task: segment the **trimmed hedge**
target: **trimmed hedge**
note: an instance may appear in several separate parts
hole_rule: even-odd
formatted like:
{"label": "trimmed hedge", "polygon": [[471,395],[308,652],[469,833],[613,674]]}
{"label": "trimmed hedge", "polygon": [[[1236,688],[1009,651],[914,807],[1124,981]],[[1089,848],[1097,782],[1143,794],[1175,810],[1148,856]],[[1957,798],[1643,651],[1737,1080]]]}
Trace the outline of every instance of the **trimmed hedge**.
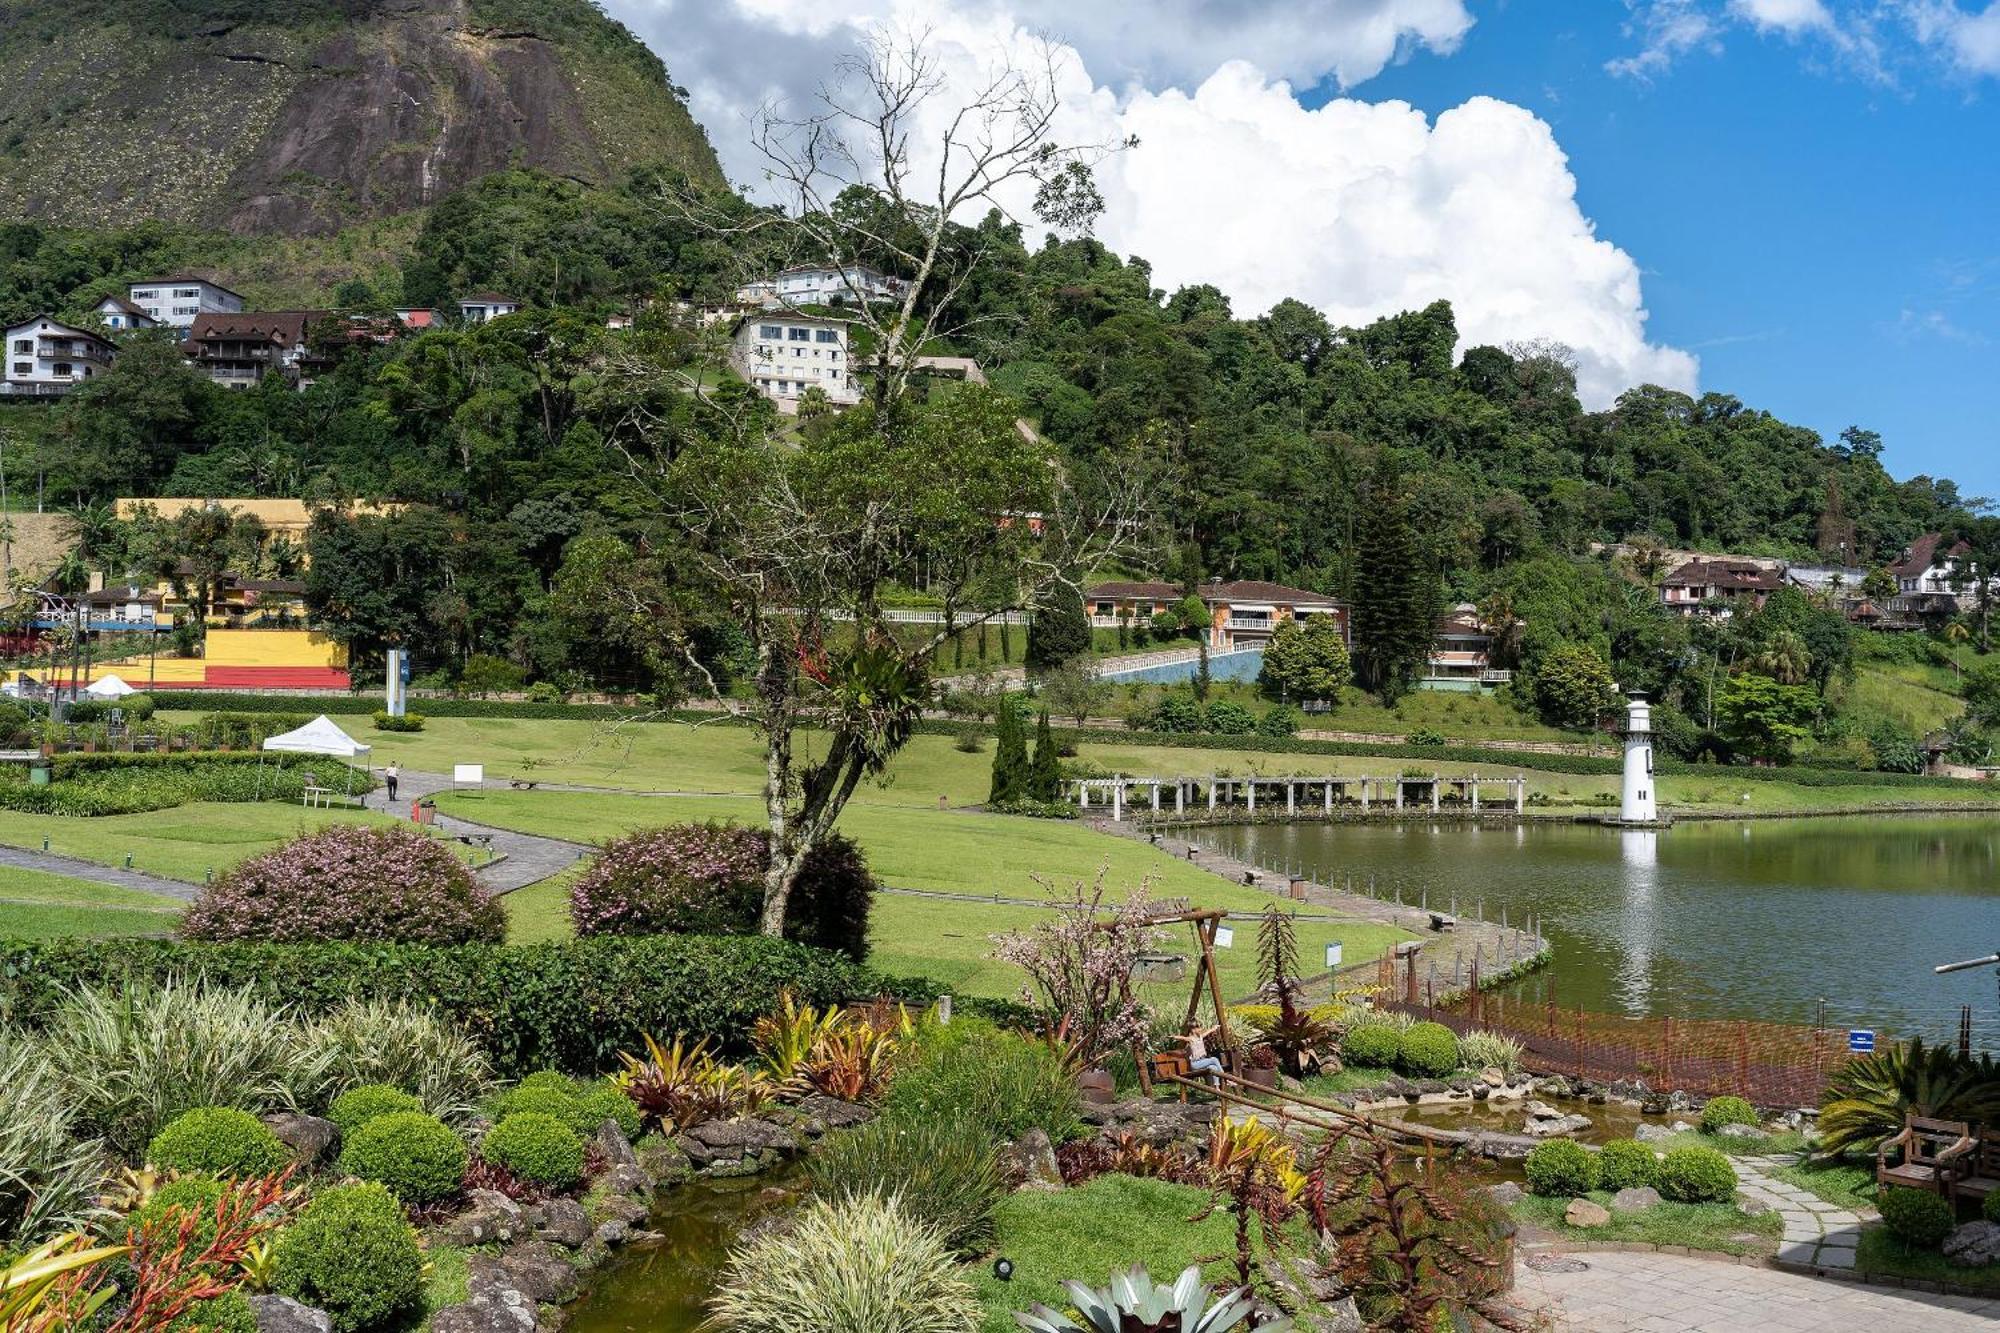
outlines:
{"label": "trimmed hedge", "polygon": [[1557,1198],[1580,1196],[1595,1188],[1598,1182],[1598,1165],[1594,1156],[1588,1149],[1572,1140],[1556,1137],[1539,1145],[1526,1156],[1524,1167],[1530,1191],[1539,1196]]}
{"label": "trimmed hedge", "polygon": [[1940,1196],[1927,1190],[1893,1187],[1880,1191],[1876,1204],[1889,1232],[1907,1247],[1922,1251],[1937,1251],[1955,1226],[1956,1218],[1951,1204]]}
{"label": "trimmed hedge", "polygon": [[481,1140],[480,1156],[523,1180],[557,1189],[568,1189],[581,1181],[585,1167],[585,1154],[582,1141],[562,1119],[541,1112],[523,1111],[506,1116]]}
{"label": "trimmed hedge", "polygon": [[1697,1146],[1670,1149],[1659,1163],[1656,1175],[1656,1186],[1664,1199],[1684,1203],[1707,1203],[1728,1202],[1734,1198],[1739,1180],[1729,1159],[1717,1149]]}
{"label": "trimmed hedge", "polygon": [[1449,1028],[1437,1023],[1420,1022],[1402,1032],[1398,1040],[1396,1065],[1404,1074],[1418,1078],[1440,1078],[1453,1072],[1459,1065],[1458,1038]]}
{"label": "trimmed hedge", "polygon": [[1615,1192],[1626,1188],[1652,1186],[1657,1180],[1659,1161],[1650,1145],[1630,1139],[1618,1139],[1604,1143],[1597,1157],[1597,1180],[1600,1189]]}
{"label": "trimmed hedge", "polygon": [[[1314,740],[1305,738],[1211,733],[1167,733],[1096,728],[1054,728],[1058,743],[1089,743],[1288,754],[1394,758],[1480,764],[1580,776],[1610,776],[1622,773],[1623,758],[1523,751],[1464,744],[1439,746]],[[718,717],[714,712],[687,710],[659,711],[621,705],[517,702],[493,700],[423,699],[426,717],[592,720],[701,721],[709,725],[750,725],[746,719]],[[1887,786],[1974,791],[1977,785],[1956,779],[1858,770],[1694,764],[1659,754],[1654,761],[1657,773],[1714,777],[1745,781],[1779,781],[1814,787]],[[375,695],[300,697],[157,690],[152,694],[159,708],[202,711],[226,709],[242,712],[296,711],[304,701],[316,711],[336,716],[372,716],[378,704]],[[914,724],[915,733],[953,737],[969,731],[991,736],[994,725],[957,719],[925,719]]]}
{"label": "trimmed hedge", "polygon": [[165,1126],[152,1140],[146,1151],[146,1162],[161,1169],[226,1176],[251,1177],[267,1175],[280,1169],[291,1158],[288,1150],[262,1122],[246,1111],[221,1106],[188,1110]]}
{"label": "trimmed hedge", "polygon": [[374,1119],[390,1115],[408,1113],[423,1113],[424,1105],[420,1098],[387,1085],[371,1084],[353,1088],[334,1099],[326,1115],[341,1131],[343,1138],[351,1137],[363,1126]]}
{"label": "trimmed hedge", "polygon": [[[287,944],[251,943],[208,944],[150,939],[64,940],[0,943],[0,1012],[33,1023],[82,985],[124,987],[194,974],[312,1014],[354,998],[394,999],[431,1006],[468,1029],[485,1048],[502,1078],[550,1068],[591,1075],[611,1068],[619,1051],[640,1049],[645,1034],[690,1033],[741,1047],[783,989],[816,1008],[893,994],[919,1004],[934,1000],[940,989],[928,980],[894,980],[834,953],[764,937],[614,937],[527,945]],[[962,1013],[989,1007],[964,1004]]]}
{"label": "trimmed hedge", "polygon": [[424,1259],[415,1234],[394,1196],[382,1185],[371,1183],[325,1189],[313,1197],[296,1220],[280,1234],[275,1245],[272,1290],[331,1313],[336,1333],[357,1333],[380,1326],[418,1304],[424,1286]]}
{"label": "trimmed hedge", "polygon": [[303,793],[305,772],[313,772],[322,785],[347,787],[358,793],[372,790],[375,782],[366,772],[329,757],[238,752],[191,752],[171,753],[69,753],[51,758],[51,782],[44,786],[29,785],[24,769],[0,773],[0,807],[30,813],[88,817],[147,812],[194,802],[298,801]]}
{"label": "trimmed hedge", "polygon": [[1713,1134],[1727,1126],[1743,1125],[1755,1128],[1762,1123],[1754,1107],[1743,1097],[1725,1095],[1713,1098],[1706,1103],[1700,1117],[1700,1126],[1703,1131]]}
{"label": "trimmed hedge", "polygon": [[457,1193],[469,1162],[469,1153],[459,1136],[439,1120],[420,1112],[396,1112],[371,1118],[348,1137],[338,1161],[340,1171],[360,1178],[381,1183],[406,1204],[432,1203]]}

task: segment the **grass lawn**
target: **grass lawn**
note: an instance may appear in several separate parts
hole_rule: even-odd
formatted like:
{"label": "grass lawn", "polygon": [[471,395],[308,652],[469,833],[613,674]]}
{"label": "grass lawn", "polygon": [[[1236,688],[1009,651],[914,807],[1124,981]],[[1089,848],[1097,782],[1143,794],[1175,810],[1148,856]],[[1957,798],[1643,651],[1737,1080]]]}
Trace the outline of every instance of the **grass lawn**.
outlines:
{"label": "grass lawn", "polygon": [[[1680,1245],[1696,1250],[1730,1254],[1775,1254],[1783,1223],[1775,1211],[1754,1217],[1745,1214],[1732,1204],[1684,1204],[1664,1202],[1638,1212],[1626,1213],[1612,1212],[1609,1224],[1597,1227],[1571,1227],[1562,1218],[1570,1200],[1527,1195],[1511,1209],[1518,1220],[1571,1239],[1599,1242],[1638,1242]],[[1608,1207],[1612,1194],[1598,1190],[1586,1197]]]}
{"label": "grass lawn", "polygon": [[[1189,866],[1144,844],[1113,838],[1065,822],[888,807],[852,806],[840,826],[861,844],[880,880],[897,888],[1039,899],[1043,893],[1032,876],[1089,877],[1108,865],[1109,881],[1118,892],[1153,875],[1155,896],[1186,896],[1203,905],[1254,915],[1276,899]],[[1013,996],[1020,987],[1019,972],[989,959],[991,935],[1028,927],[1043,914],[1034,907],[897,893],[877,897],[871,934],[871,963],[893,974],[928,976],[970,995]],[[440,809],[472,820],[535,833],[593,840],[685,819],[756,819],[756,803],[746,798],[621,797],[579,793],[483,791],[440,795]],[[564,902],[573,873],[526,888],[504,898],[516,940],[560,938],[568,932]],[[1297,930],[1302,957],[1323,957],[1326,942],[1339,938],[1350,962],[1376,957],[1407,933],[1375,924],[1302,921]],[[1245,928],[1232,948],[1219,953],[1225,991],[1233,998],[1254,988],[1255,944]],[[1184,930],[1171,936],[1167,948],[1185,948]]]}
{"label": "grass lawn", "polygon": [[0,938],[33,939],[65,937],[168,934],[177,922],[183,904],[171,898],[32,870],[0,866]]}
{"label": "grass lawn", "polygon": [[1863,1226],[1856,1256],[1856,1267],[1863,1273],[1941,1282],[1989,1293],[2000,1294],[2000,1264],[1974,1268],[1959,1267],[1948,1262],[1941,1252],[1909,1249],[1881,1224]]}
{"label": "grass lawn", "polygon": [[1776,1178],[1808,1191],[1820,1199],[1846,1209],[1871,1211],[1875,1208],[1876,1188],[1872,1163],[1841,1161],[1828,1162],[1806,1161],[1779,1169],[1775,1174]]}
{"label": "grass lawn", "polygon": [[1337,1093],[1360,1091],[1378,1087],[1398,1074],[1392,1067],[1346,1066],[1339,1072],[1314,1074],[1301,1081],[1306,1095],[1324,1098]]}
{"label": "grass lawn", "polygon": [[1221,1210],[1199,1223],[1188,1222],[1207,1205],[1206,1190],[1114,1174],[1100,1176],[1076,1188],[1051,1193],[1019,1192],[1003,1200],[998,1211],[996,1252],[1014,1261],[1013,1280],[1001,1283],[983,1261],[964,1270],[987,1306],[981,1333],[1014,1333],[1018,1328],[1011,1315],[1039,1302],[1061,1310],[1068,1307],[1060,1282],[1072,1278],[1098,1287],[1136,1262],[1144,1265],[1155,1280],[1170,1282],[1187,1265],[1207,1259],[1203,1274],[1217,1284],[1233,1279],[1233,1265],[1215,1258],[1233,1253],[1232,1220]]}

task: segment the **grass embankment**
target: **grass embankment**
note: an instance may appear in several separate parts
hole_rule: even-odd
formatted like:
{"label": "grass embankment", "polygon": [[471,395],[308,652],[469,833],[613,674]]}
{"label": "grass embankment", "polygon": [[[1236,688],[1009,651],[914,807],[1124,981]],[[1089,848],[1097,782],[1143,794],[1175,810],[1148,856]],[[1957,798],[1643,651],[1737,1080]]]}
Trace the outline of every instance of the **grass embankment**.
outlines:
{"label": "grass embankment", "polygon": [[[1253,916],[1274,900],[1267,894],[1232,884],[1144,844],[1102,836],[1078,824],[855,803],[843,816],[840,827],[863,847],[877,876],[888,886],[930,893],[885,893],[876,900],[871,933],[871,963],[891,973],[929,976],[965,994],[1011,996],[1020,989],[1019,971],[989,959],[992,935],[1029,927],[1046,913],[1015,903],[972,902],[946,894],[971,894],[1040,900],[1044,893],[1035,876],[1061,882],[1104,872],[1116,895],[1149,879],[1155,897],[1186,897],[1200,904]],[[441,794],[439,809],[469,820],[546,836],[595,841],[682,820],[718,819],[753,824],[760,813],[755,799],[614,796],[590,793],[488,791]],[[559,938],[568,933],[565,905],[571,874],[520,890],[505,899],[517,940]],[[1322,957],[1328,940],[1342,940],[1349,963],[1375,957],[1408,934],[1390,927],[1363,923],[1302,921],[1297,930],[1302,957]],[[1232,997],[1254,988],[1254,942],[1241,932],[1232,948],[1218,953],[1225,988]],[[1171,952],[1188,948],[1184,929],[1165,942]]]}
{"label": "grass embankment", "polygon": [[[1597,1227],[1573,1227],[1563,1220],[1569,1200],[1526,1195],[1512,1209],[1517,1219],[1572,1240],[1597,1244],[1631,1242],[1684,1246],[1692,1250],[1730,1254],[1774,1254],[1782,1232],[1782,1220],[1775,1211],[1752,1217],[1731,1204],[1686,1204],[1663,1202],[1637,1212],[1611,1212],[1610,1222]],[[1612,1194],[1597,1190],[1586,1197],[1608,1208]]]}
{"label": "grass embankment", "polygon": [[[366,733],[377,768],[394,759],[418,771],[449,772],[454,763],[483,763],[488,776],[676,794],[749,795],[761,789],[764,761],[756,732],[739,726],[524,719],[431,718],[421,734]],[[1454,761],[1148,745],[1108,732],[1081,744],[1078,758],[1105,771],[1156,776],[1392,776],[1408,770],[1445,775],[1520,773],[1548,804],[1533,807],[1546,813],[1609,808],[1619,790],[1618,776],[1559,773],[1535,768],[1532,753],[1481,763]],[[1755,780],[1718,769],[1659,777],[1661,800],[1675,809],[1764,815],[1991,801],[2000,808],[2000,790],[1971,784],[1809,786],[1780,780]],[[863,786],[855,805],[935,808],[941,797],[952,806],[978,805],[987,795],[994,742],[985,737],[977,753],[960,752],[951,736],[925,734],[914,737],[891,765],[886,784]],[[802,750],[822,743],[815,733],[803,733]],[[192,720],[194,713],[172,713],[173,721]]]}
{"label": "grass embankment", "polygon": [[27,869],[0,866],[0,938],[37,939],[83,936],[162,935],[172,932],[183,905],[172,898]]}

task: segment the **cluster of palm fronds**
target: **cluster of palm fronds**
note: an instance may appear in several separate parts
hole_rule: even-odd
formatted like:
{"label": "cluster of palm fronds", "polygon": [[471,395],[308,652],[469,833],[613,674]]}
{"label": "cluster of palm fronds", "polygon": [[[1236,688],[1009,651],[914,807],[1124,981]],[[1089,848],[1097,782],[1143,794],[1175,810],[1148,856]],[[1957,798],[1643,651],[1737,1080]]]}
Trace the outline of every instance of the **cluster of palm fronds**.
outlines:
{"label": "cluster of palm fronds", "polygon": [[1947,1046],[1926,1047],[1921,1040],[1915,1039],[1848,1062],[1830,1078],[1818,1121],[1822,1152],[1831,1155],[1868,1150],[1902,1130],[1906,1116],[1930,1117],[2000,1127],[2000,1067],[1990,1055],[1964,1056]]}

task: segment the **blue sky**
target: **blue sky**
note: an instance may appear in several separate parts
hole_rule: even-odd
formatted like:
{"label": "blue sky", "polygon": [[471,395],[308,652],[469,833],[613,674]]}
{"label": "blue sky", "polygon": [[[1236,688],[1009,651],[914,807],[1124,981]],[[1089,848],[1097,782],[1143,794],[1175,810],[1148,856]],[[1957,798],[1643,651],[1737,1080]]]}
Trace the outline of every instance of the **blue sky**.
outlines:
{"label": "blue sky", "polygon": [[[1953,476],[1968,495],[2000,496],[2000,84],[1913,55],[1884,79],[1848,65],[1817,44],[1736,28],[1641,78],[1606,69],[1644,44],[1625,5],[1518,3],[1474,6],[1478,21],[1453,55],[1418,52],[1349,94],[1369,99],[1402,98],[1432,115],[1480,93],[1518,103],[1548,121],[1569,157],[1584,215],[1642,266],[1649,338],[1699,354],[1702,385],[1832,437],[1851,423],[1881,432],[1891,473]],[[1302,97],[1308,105],[1332,95],[1324,86]]]}

